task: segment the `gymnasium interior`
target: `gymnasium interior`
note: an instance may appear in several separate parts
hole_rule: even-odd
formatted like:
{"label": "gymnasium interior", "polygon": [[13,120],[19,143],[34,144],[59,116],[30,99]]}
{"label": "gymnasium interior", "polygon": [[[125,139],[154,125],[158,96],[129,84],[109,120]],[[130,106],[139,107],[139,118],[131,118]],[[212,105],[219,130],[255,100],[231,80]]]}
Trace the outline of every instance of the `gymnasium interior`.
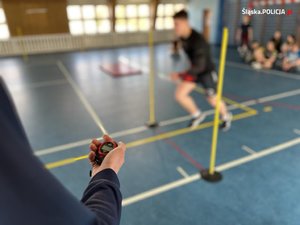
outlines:
{"label": "gymnasium interior", "polygon": [[[67,190],[79,201],[90,179],[88,174],[91,166],[88,161],[89,145],[93,138],[100,138],[106,132],[116,140],[124,142],[127,147],[125,163],[118,175],[123,195],[121,225],[299,225],[300,211],[300,162],[300,0],[50,0],[0,0],[0,76],[5,83],[12,98],[34,154]],[[209,44],[212,57],[219,75],[223,75],[222,93],[218,92],[233,116],[230,131],[218,131],[217,111],[207,103],[203,87],[199,84],[191,95],[206,117],[204,121],[194,129],[186,127],[190,116],[178,103],[174,96],[176,85],[168,76],[173,72],[186,71],[190,65],[188,58],[182,49],[176,50],[173,15],[180,10],[187,10],[191,27],[203,35]],[[276,32],[281,34],[281,44],[271,65],[256,59],[251,53],[254,41],[267,53]],[[240,45],[239,34],[244,17],[249,17],[252,31],[251,46],[246,50]],[[203,171],[218,172],[220,180],[214,182],[203,178]],[[0,141],[5,140],[5,135],[0,137]]]}

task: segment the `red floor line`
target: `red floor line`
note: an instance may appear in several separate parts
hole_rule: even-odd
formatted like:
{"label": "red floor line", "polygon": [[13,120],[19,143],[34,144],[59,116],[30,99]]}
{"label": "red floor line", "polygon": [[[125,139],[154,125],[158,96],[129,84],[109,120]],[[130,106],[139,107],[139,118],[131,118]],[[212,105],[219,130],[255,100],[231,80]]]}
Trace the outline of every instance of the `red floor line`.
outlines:
{"label": "red floor line", "polygon": [[268,103],[263,103],[263,105],[270,106],[285,108],[292,110],[300,110],[300,105],[296,105],[280,102],[266,102]]}
{"label": "red floor line", "polygon": [[[196,168],[200,170],[200,171],[205,170],[205,168],[191,156],[185,151],[178,146],[175,142],[169,139],[163,139],[165,140],[161,140],[171,146],[175,150],[181,155],[191,164]],[[160,132],[157,128],[156,133],[160,134],[163,132]]]}
{"label": "red floor line", "polygon": [[196,168],[200,170],[205,170],[205,168],[198,162],[191,157],[187,152],[183,150],[174,142],[168,139],[164,140],[163,141],[171,146],[181,155],[188,161]]}
{"label": "red floor line", "polygon": [[163,141],[167,143],[167,144],[171,146],[181,155],[187,160],[195,167],[200,170],[205,170],[205,168],[198,162],[191,157],[187,152],[183,150],[177,145],[172,141],[170,140],[165,140]]}
{"label": "red floor line", "polygon": [[[256,99],[257,103],[261,104],[265,106],[271,106],[285,108],[292,110],[300,110],[300,105],[291,104],[282,102],[274,101],[270,101],[261,103],[258,99]],[[249,97],[233,95],[231,94],[226,94],[226,96],[232,99],[237,101],[246,100],[250,100],[250,98]]]}

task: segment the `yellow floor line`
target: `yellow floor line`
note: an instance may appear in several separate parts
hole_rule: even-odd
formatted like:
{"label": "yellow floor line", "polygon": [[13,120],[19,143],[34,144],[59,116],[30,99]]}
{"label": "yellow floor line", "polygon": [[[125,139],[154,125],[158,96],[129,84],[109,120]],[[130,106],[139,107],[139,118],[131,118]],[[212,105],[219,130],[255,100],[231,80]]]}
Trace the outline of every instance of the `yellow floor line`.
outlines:
{"label": "yellow floor line", "polygon": [[[131,142],[127,144],[126,143],[127,149],[139,146],[157,141],[189,133],[203,129],[213,126],[213,121],[209,121],[211,122],[202,123],[197,127],[193,129],[189,128],[183,128],[176,130],[164,133],[150,137]],[[47,165],[45,165],[47,169],[51,169],[71,164],[84,159],[87,159],[87,155],[77,157],[69,158],[46,164]],[[239,120],[242,119],[253,116],[257,114],[257,111],[252,111],[250,112],[244,112],[233,116],[233,121]]]}
{"label": "yellow floor line", "polygon": [[233,105],[235,105],[241,109],[248,112],[256,112],[258,111],[252,108],[241,104],[228,98],[223,96],[223,100],[227,103]]}

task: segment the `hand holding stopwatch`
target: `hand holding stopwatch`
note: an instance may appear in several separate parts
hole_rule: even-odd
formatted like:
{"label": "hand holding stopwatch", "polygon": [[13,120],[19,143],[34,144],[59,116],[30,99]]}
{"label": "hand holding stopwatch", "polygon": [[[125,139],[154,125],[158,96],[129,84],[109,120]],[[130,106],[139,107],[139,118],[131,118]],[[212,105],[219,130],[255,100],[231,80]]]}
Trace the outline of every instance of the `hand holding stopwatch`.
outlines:
{"label": "hand holding stopwatch", "polygon": [[95,163],[99,165],[101,165],[101,164],[103,161],[106,155],[111,151],[117,147],[118,147],[118,144],[114,141],[107,141],[102,143],[101,143],[97,149],[95,159]]}

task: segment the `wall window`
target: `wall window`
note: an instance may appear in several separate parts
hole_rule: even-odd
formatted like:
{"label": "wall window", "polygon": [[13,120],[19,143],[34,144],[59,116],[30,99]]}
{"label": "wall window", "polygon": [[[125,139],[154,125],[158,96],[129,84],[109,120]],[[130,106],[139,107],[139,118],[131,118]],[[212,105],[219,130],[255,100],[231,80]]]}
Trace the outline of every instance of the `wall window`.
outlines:
{"label": "wall window", "polygon": [[5,14],[3,8],[0,8],[0,39],[8,39],[10,37],[10,33],[7,25],[6,20]]}
{"label": "wall window", "polygon": [[117,5],[115,10],[116,12],[116,32],[130,32],[145,31],[149,30],[150,24],[150,12],[149,5],[147,4],[130,4],[126,5]]}
{"label": "wall window", "polygon": [[67,7],[67,13],[69,21],[69,28],[72,35],[92,34],[103,33],[109,33],[111,30],[111,26],[108,6],[104,5],[71,5]]}
{"label": "wall window", "polygon": [[158,30],[160,30],[173,29],[174,25],[173,22],[173,18],[172,18],[175,12],[177,12],[185,8],[185,5],[183,4],[159,4],[157,9],[156,28]]}

